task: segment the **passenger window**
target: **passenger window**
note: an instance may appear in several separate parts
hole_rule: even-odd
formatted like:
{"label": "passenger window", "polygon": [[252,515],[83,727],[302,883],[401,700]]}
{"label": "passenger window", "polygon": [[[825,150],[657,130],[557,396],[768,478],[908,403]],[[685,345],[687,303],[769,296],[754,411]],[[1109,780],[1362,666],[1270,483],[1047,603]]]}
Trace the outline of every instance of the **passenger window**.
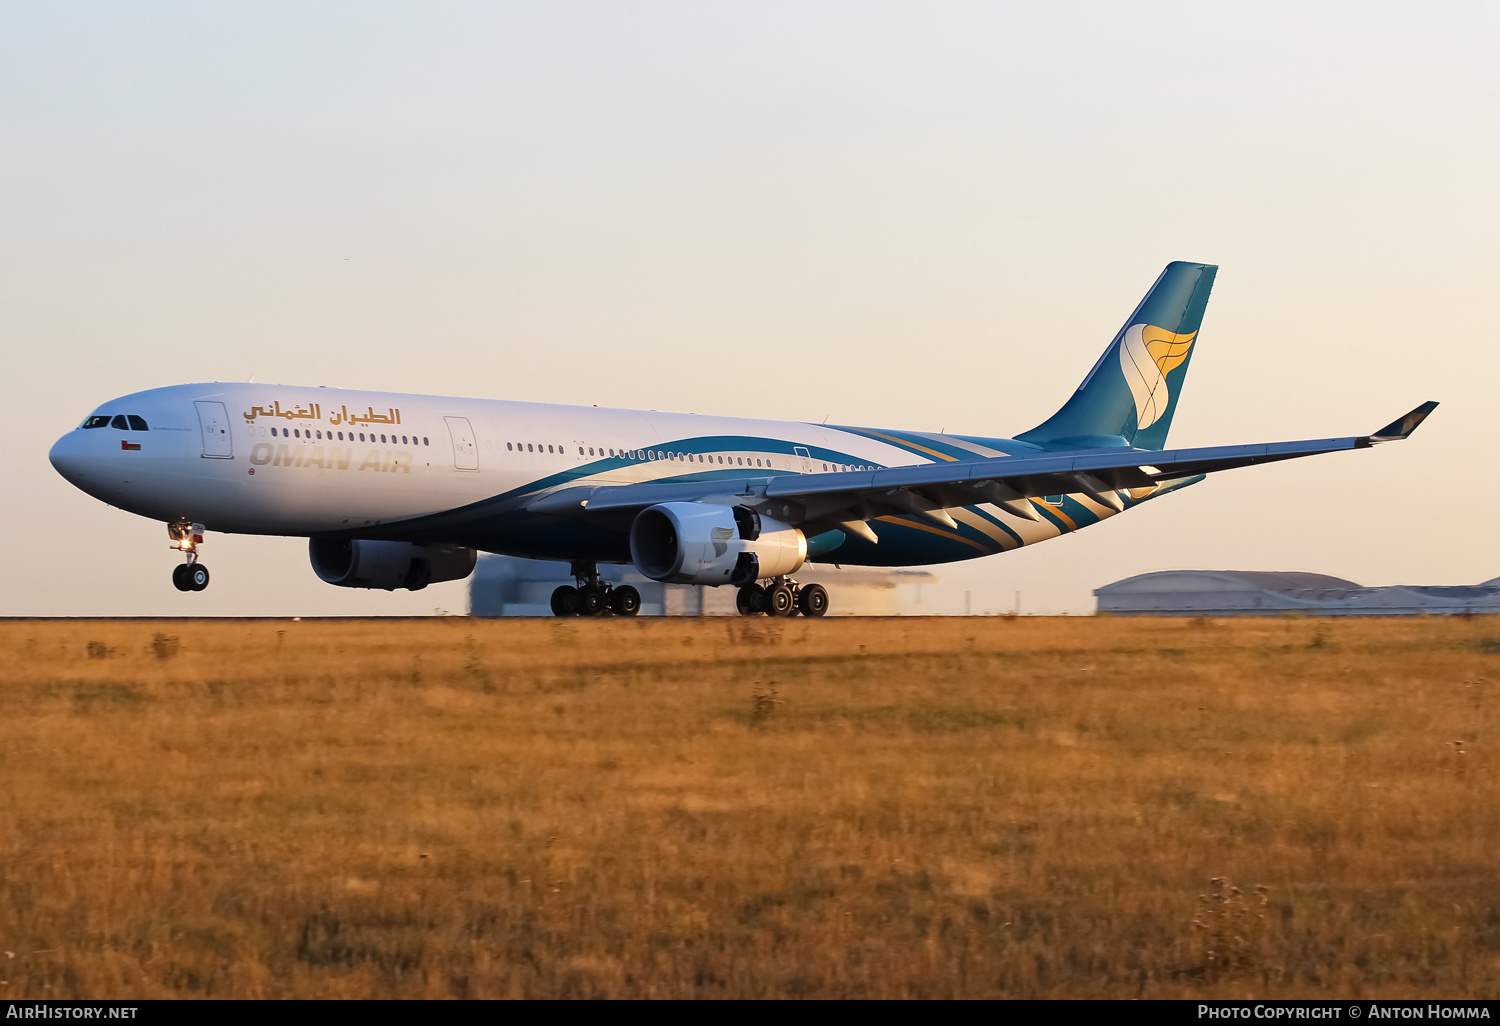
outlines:
{"label": "passenger window", "polygon": [[408,436],[401,436],[402,444],[404,445],[408,444],[407,437]]}
{"label": "passenger window", "polygon": [[425,435],[423,438],[423,445],[426,446],[429,444],[428,439]]}
{"label": "passenger window", "polygon": [[[365,439],[365,433],[361,432],[359,435],[359,440],[364,443]],[[274,433],[274,428],[273,431]]]}
{"label": "passenger window", "polygon": [[128,424],[124,415],[115,415],[111,422],[111,426],[117,429],[124,430],[128,430]]}
{"label": "passenger window", "polygon": [[128,419],[131,429],[138,431],[144,431],[148,430],[147,422],[141,417],[136,415],[128,415]]}
{"label": "passenger window", "polygon": [[337,439],[341,441],[343,440],[343,431],[338,431],[337,434]]}
{"label": "passenger window", "polygon": [[271,433],[272,437],[278,437],[278,429],[275,427],[271,427]]}

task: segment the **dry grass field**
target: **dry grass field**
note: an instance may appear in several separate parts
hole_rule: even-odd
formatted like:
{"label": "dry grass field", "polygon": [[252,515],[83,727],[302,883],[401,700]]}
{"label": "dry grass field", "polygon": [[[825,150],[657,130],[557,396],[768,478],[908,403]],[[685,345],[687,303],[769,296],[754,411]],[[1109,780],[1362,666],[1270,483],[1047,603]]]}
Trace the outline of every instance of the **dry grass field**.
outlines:
{"label": "dry grass field", "polygon": [[1492,677],[1500,681],[1500,621],[1427,619],[1385,621],[1072,619],[481,621],[450,618],[401,621],[0,622],[0,997],[669,997],[1496,996],[1500,991],[1500,807]]}

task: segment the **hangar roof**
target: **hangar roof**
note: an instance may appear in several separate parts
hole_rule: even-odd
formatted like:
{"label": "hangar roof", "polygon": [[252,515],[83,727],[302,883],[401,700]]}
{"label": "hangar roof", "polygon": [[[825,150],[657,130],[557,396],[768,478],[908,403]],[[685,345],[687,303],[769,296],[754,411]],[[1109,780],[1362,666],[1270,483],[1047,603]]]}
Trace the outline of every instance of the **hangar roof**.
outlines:
{"label": "hangar roof", "polygon": [[1296,571],[1169,570],[1137,575],[1096,589],[1100,610],[1113,612],[1182,613],[1216,611],[1225,615],[1294,610],[1360,615],[1401,615],[1419,613],[1500,612],[1500,578],[1480,585],[1367,587],[1330,575]]}
{"label": "hangar roof", "polygon": [[1174,591],[1193,579],[1205,583],[1212,582],[1222,586],[1239,584],[1286,594],[1310,590],[1336,590],[1342,592],[1363,589],[1357,583],[1329,575],[1299,571],[1173,570],[1136,575],[1104,586],[1094,593],[1135,590],[1154,591],[1169,585]]}

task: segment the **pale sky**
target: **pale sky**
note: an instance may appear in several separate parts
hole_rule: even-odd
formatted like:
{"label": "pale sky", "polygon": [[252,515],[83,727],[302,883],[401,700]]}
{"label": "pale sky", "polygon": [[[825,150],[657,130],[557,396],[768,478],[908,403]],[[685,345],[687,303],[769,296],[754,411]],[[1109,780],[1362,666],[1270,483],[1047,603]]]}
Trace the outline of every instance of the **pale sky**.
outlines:
{"label": "pale sky", "polygon": [[1166,262],[1182,258],[1221,265],[1169,443],[1224,444],[1368,433],[1428,398],[1444,404],[1408,443],[1223,474],[1108,523],[1018,552],[942,567],[937,609],[1009,609],[1019,590],[1023,612],[1092,611],[1092,588],[1131,574],[1175,567],[1317,570],[1366,583],[1468,584],[1500,575],[1500,547],[1490,521],[1500,487],[1490,468],[1498,357],[1491,312],[1500,277],[1500,6],[1478,3],[712,3],[81,3],[0,3],[0,403],[8,466],[0,510],[11,547],[0,615],[422,613],[466,608],[465,584],[390,594],[330,588],[311,573],[304,540],[209,535],[210,590],[176,593],[164,526],[108,507],[66,484],[46,462],[49,445],[106,398],[183,381],[254,380],[1009,435],[1033,426],[1065,401]]}

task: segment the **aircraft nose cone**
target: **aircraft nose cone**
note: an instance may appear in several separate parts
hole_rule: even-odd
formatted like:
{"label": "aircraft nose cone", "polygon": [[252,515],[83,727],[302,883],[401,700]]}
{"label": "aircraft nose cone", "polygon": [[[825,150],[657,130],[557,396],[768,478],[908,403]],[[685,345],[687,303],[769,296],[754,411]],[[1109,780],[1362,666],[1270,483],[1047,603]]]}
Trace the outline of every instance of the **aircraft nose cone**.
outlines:
{"label": "aircraft nose cone", "polygon": [[60,475],[76,486],[83,487],[85,482],[87,461],[84,451],[84,440],[76,430],[62,436],[49,451],[49,460]]}

